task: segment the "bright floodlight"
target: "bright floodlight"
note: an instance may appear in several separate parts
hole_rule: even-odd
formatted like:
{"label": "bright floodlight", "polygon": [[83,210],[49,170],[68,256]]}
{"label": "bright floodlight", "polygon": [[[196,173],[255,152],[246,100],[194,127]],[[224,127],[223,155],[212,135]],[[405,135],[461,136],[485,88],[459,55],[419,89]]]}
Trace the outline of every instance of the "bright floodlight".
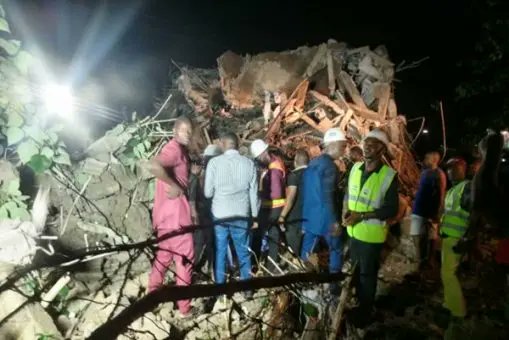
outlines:
{"label": "bright floodlight", "polygon": [[65,118],[70,118],[73,113],[73,98],[71,90],[68,86],[51,84],[45,88],[44,93],[44,101],[47,109],[49,113],[58,115]]}
{"label": "bright floodlight", "polygon": [[428,134],[429,133],[428,129],[425,129],[421,132],[424,134]]}

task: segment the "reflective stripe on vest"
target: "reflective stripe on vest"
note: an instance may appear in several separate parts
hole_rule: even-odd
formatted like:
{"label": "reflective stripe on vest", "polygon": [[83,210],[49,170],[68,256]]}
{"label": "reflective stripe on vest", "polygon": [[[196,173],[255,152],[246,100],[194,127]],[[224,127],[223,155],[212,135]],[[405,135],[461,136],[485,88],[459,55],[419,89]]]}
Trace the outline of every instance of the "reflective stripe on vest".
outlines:
{"label": "reflective stripe on vest", "polygon": [[[396,171],[384,164],[379,171],[371,174],[362,187],[361,186],[362,171],[361,167],[364,163],[356,163],[353,167],[349,175],[347,201],[349,210],[355,212],[363,213],[364,212],[372,212],[381,207],[382,203],[389,188],[396,175]],[[381,243],[385,242],[388,227],[384,221],[377,219],[368,219],[360,222],[354,226],[348,226],[347,231],[350,237],[369,243]]]}
{"label": "reflective stripe on vest", "polygon": [[441,228],[441,232],[451,237],[459,238],[463,237],[468,225],[469,213],[461,208],[461,200],[464,189],[468,181],[463,181],[454,186],[447,192],[445,200],[445,211],[442,219]]}
{"label": "reflective stripe on vest", "polygon": [[[261,204],[262,204],[262,207],[267,208],[279,208],[285,206],[286,202],[286,198],[278,198],[280,199],[267,200],[263,200]],[[283,162],[280,158],[276,157],[275,158],[270,164],[269,162],[268,169],[271,170],[279,170],[283,172],[283,178],[286,178],[286,168]]]}

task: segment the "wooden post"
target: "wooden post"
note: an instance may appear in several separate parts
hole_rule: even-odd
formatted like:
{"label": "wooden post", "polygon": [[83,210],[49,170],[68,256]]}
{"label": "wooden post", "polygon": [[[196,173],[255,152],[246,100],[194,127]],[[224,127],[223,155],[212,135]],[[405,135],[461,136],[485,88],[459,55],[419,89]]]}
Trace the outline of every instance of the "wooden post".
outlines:
{"label": "wooden post", "polygon": [[[343,286],[338,305],[336,310],[334,316],[331,333],[329,335],[328,340],[333,340],[337,339],[341,324],[341,323],[348,298],[350,294],[350,288],[352,280],[353,275],[351,275],[345,280],[345,284]],[[353,273],[355,269],[355,265],[354,265],[351,272]]]}

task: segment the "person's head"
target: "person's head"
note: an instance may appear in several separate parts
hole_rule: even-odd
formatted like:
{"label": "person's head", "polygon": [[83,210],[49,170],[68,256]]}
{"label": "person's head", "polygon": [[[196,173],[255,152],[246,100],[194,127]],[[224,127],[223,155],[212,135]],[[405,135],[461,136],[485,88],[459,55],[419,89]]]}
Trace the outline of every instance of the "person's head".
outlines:
{"label": "person's head", "polygon": [[446,165],[447,167],[447,174],[451,182],[456,183],[463,181],[466,177],[467,165],[465,161],[461,158],[453,158],[448,161]]}
{"label": "person's head", "polygon": [[210,160],[211,159],[221,154],[222,152],[221,147],[218,147],[220,146],[213,144],[209,144],[205,149],[203,153],[203,166],[204,164],[205,168]]}
{"label": "person's head", "polygon": [[223,151],[232,150],[237,150],[239,146],[239,139],[235,133],[231,132],[226,132],[228,133],[224,133],[221,137],[221,146],[223,150]]}
{"label": "person's head", "polygon": [[294,165],[296,168],[299,167],[306,166],[309,162],[309,156],[306,150],[304,149],[298,149],[295,154],[294,161]]}
{"label": "person's head", "polygon": [[468,171],[468,177],[472,179],[479,170],[482,164],[482,163],[481,159],[475,159],[470,165]]}
{"label": "person's head", "polygon": [[389,144],[389,140],[385,132],[379,129],[374,129],[368,133],[365,138],[363,144],[364,158],[369,161],[381,160],[383,156],[388,150]]}
{"label": "person's head", "polygon": [[350,148],[349,155],[350,160],[355,163],[358,162],[362,162],[363,158],[363,153],[362,149],[358,146],[354,146]]}
{"label": "person's head", "polygon": [[190,119],[185,116],[181,116],[176,119],[174,127],[174,139],[180,144],[186,146],[188,145],[191,139],[192,133],[192,123]]}
{"label": "person's head", "polygon": [[430,151],[425,154],[425,157],[423,163],[426,168],[435,169],[437,168],[440,162],[441,157],[439,152],[435,151]]}
{"label": "person's head", "polygon": [[250,148],[251,153],[253,157],[254,157],[256,161],[263,165],[268,165],[270,162],[270,155],[268,149],[269,149],[269,145],[262,140],[261,139],[257,139],[252,142]]}
{"label": "person's head", "polygon": [[345,154],[347,144],[347,140],[344,134],[340,129],[336,128],[332,128],[327,130],[323,138],[324,153],[328,154],[330,156],[334,159],[338,159]]}

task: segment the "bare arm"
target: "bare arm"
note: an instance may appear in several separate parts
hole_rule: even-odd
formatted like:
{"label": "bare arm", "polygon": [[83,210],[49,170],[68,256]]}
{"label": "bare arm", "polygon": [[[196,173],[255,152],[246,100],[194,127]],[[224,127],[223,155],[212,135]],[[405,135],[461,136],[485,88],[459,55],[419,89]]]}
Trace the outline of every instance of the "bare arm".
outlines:
{"label": "bare arm", "polygon": [[211,160],[207,166],[206,168],[205,177],[204,190],[204,194],[206,198],[211,199],[214,195],[215,190],[214,186],[215,178],[215,164],[214,160]]}
{"label": "bare arm", "polygon": [[283,209],[280,216],[283,218],[287,218],[286,217],[293,207],[295,203],[295,201],[297,194],[297,186],[287,186],[286,189],[286,204]]}
{"label": "bare arm", "polygon": [[151,162],[151,166],[150,170],[153,175],[158,179],[162,181],[172,187],[176,187],[183,191],[183,189],[176,179],[175,179],[173,175],[169,174],[165,169],[161,163],[156,156]]}

